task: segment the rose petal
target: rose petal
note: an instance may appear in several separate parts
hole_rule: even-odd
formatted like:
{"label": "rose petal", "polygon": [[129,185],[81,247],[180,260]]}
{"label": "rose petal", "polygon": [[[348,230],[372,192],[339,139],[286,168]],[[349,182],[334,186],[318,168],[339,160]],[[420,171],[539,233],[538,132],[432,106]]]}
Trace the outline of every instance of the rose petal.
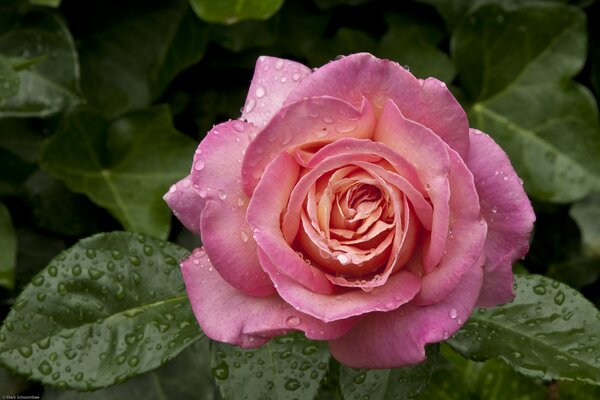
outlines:
{"label": "rose petal", "polygon": [[442,138],[444,142],[464,157],[468,154],[469,145],[468,124],[465,112],[447,88],[445,84],[434,78],[429,78],[421,82],[397,63],[387,60],[379,59],[367,53],[351,55],[327,64],[306,77],[290,94],[283,105],[287,105],[307,97],[322,96],[330,96],[347,101],[356,106],[362,103],[362,97],[366,97],[379,114],[387,99],[393,100],[408,119],[415,121],[429,128]]}
{"label": "rose petal", "polygon": [[505,303],[513,300],[515,296],[513,291],[514,283],[514,278],[512,270],[512,260],[509,254],[504,259],[500,261],[497,268],[493,269],[486,268],[488,264],[484,265],[484,279],[480,295],[477,301],[477,306],[482,307],[490,307]]}
{"label": "rose petal", "polygon": [[385,285],[376,288],[369,292],[358,289],[332,294],[321,294],[310,290],[296,281],[279,272],[278,268],[273,264],[265,252],[259,248],[259,258],[263,266],[273,281],[280,296],[297,310],[314,317],[325,322],[337,321],[375,311],[386,311],[393,310],[410,301],[419,290],[420,286],[418,277],[409,271],[403,270],[391,276]]}
{"label": "rose petal", "polygon": [[244,106],[242,110],[242,118],[258,127],[264,127],[279,110],[282,106],[289,93],[300,83],[303,78],[312,72],[309,68],[297,62],[279,58],[264,56],[258,58],[255,68],[254,74]]}
{"label": "rose petal", "polygon": [[253,230],[254,237],[259,247],[267,253],[270,260],[278,266],[279,271],[291,277],[312,290],[321,293],[333,293],[333,287],[326,277],[324,273],[306,263],[304,259],[293,250],[285,240],[280,225],[280,215],[287,205],[289,194],[296,183],[299,172],[299,167],[293,158],[287,153],[281,152],[267,168],[260,182],[255,191],[248,208],[247,219]]}
{"label": "rose petal", "polygon": [[387,101],[384,107],[374,135],[374,140],[385,144],[407,160],[416,170],[422,183],[428,191],[433,207],[433,217],[431,233],[424,243],[423,260],[423,266],[426,273],[430,272],[438,265],[445,249],[449,218],[448,204],[450,193],[447,181],[447,177],[449,170],[449,161],[447,145],[429,129],[404,117],[396,105],[391,101]]}
{"label": "rose petal", "polygon": [[186,176],[170,188],[163,198],[175,215],[187,229],[196,234],[200,234],[200,217],[205,205],[205,201],[196,192],[192,186],[191,176]]}
{"label": "rose petal", "polygon": [[451,193],[449,207],[449,218],[450,224],[447,234],[448,236],[443,256],[438,267],[422,277],[422,288],[419,294],[414,299],[414,304],[425,305],[436,303],[452,292],[465,273],[474,267],[482,255],[486,237],[487,227],[480,215],[479,200],[474,184],[472,175],[458,154],[452,150],[449,150],[450,162],[450,172],[448,176],[449,185]]}
{"label": "rose petal", "polygon": [[244,192],[240,182],[242,153],[249,143],[250,137],[257,129],[252,125],[236,120],[221,124],[212,129],[201,143],[192,168],[193,187],[206,202],[201,218],[201,228],[203,245],[214,266],[228,283],[237,289],[254,296],[267,296],[274,292],[272,283],[261,267],[256,254],[256,244],[252,237],[252,233],[245,219],[248,198]]}
{"label": "rose petal", "polygon": [[358,109],[343,100],[327,97],[304,99],[295,104],[291,104],[281,109],[257,136],[250,145],[243,161],[242,176],[244,188],[248,194],[252,194],[266,167],[280,152],[313,142],[323,144],[345,137],[367,138],[371,136],[375,123],[375,117],[372,109],[368,102],[363,102]]}
{"label": "rose petal", "polygon": [[348,366],[356,368],[396,368],[418,363],[424,360],[425,356],[424,346],[429,343],[435,343],[446,339],[461,327],[471,313],[480,291],[483,275],[480,263],[468,270],[453,291],[443,301],[427,306],[405,305],[392,312],[380,313],[372,313],[364,317],[350,332],[338,339],[329,342],[332,355],[339,361]]}
{"label": "rose petal", "polygon": [[[523,187],[506,154],[489,136],[476,130],[471,130],[471,151],[468,158],[467,164],[474,176],[476,188],[480,198],[481,212],[487,223],[488,229],[488,234],[484,250],[487,257],[487,261],[484,267],[485,277],[484,283],[492,282],[491,274],[506,283],[498,286],[497,290],[487,292],[486,301],[481,300],[480,305],[493,306],[507,301],[512,298],[512,263],[527,253],[529,246],[529,239],[535,219],[535,215]],[[504,289],[504,294],[499,290],[500,286]],[[497,297],[492,296],[493,292]]]}
{"label": "rose petal", "polygon": [[210,261],[203,250],[197,248],[192,255],[181,263],[182,272],[193,311],[204,333],[211,338],[218,341],[238,345],[245,348],[257,347],[265,343],[272,337],[291,331],[303,331],[308,338],[316,340],[331,340],[339,337],[348,331],[355,323],[357,319],[350,319],[329,323],[321,321],[296,310],[276,295],[259,298],[246,295],[230,286],[211,265]]}

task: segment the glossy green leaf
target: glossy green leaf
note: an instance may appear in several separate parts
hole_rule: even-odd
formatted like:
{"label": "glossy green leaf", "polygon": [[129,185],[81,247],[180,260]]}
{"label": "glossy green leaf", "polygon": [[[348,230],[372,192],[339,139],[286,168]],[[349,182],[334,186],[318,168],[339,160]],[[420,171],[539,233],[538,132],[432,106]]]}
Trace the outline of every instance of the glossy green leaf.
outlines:
{"label": "glossy green leaf", "polygon": [[365,32],[348,28],[340,28],[334,37],[320,41],[314,44],[314,48],[308,51],[306,55],[311,66],[320,66],[339,57],[354,53],[364,51],[373,53],[376,46],[376,41],[372,36]]}
{"label": "glossy green leaf", "polygon": [[510,11],[494,4],[480,7],[458,27],[452,39],[452,51],[463,87],[473,103],[469,116],[472,124],[493,136],[509,155],[529,194],[537,199],[555,202],[567,202],[579,199],[600,186],[600,130],[597,106],[588,90],[570,80],[583,66],[586,56],[585,15],[576,8],[551,4],[529,4]]}
{"label": "glossy green leaf", "polygon": [[19,90],[20,83],[20,79],[18,74],[12,67],[9,62],[6,58],[0,55],[0,102],[1,102],[17,94]]}
{"label": "glossy green leaf", "polygon": [[546,400],[546,394],[545,386],[516,372],[501,360],[494,359],[483,362],[477,362],[464,359],[451,350],[446,346],[442,346],[443,361],[437,363],[429,384],[418,399],[425,400],[437,400],[441,399],[450,400],[478,399],[485,400]]}
{"label": "glossy green leaf", "polygon": [[426,20],[412,18],[405,15],[391,14],[385,17],[389,28],[381,39],[376,52],[378,56],[396,61],[403,65],[419,78],[426,78],[432,76],[446,82],[451,82],[455,75],[455,67],[447,54],[440,50],[437,46],[446,34],[442,29]]}
{"label": "glossy green leaf", "polygon": [[417,398],[421,392],[427,385],[437,361],[439,351],[437,346],[428,346],[427,351],[427,358],[423,363],[403,368],[389,369],[355,369],[346,367],[342,365],[340,371],[340,389],[346,400],[360,400],[366,397],[372,400],[400,400]]}
{"label": "glossy green leaf", "polygon": [[6,76],[17,74],[18,81],[13,77],[3,81],[3,90],[14,91],[13,86],[19,83],[16,93],[7,97],[0,95],[0,118],[9,116],[26,117],[41,117],[54,114],[80,102],[79,75],[79,67],[77,53],[70,33],[63,21],[52,12],[34,11],[23,15],[4,11],[0,15],[0,69],[5,70],[8,64],[13,70],[13,74],[8,73]]}
{"label": "glossy green leaf", "polygon": [[50,176],[41,170],[37,170],[25,181],[26,198],[32,214],[33,223],[40,228],[53,232],[71,236],[89,235],[104,230],[109,230],[111,226],[110,222],[113,221],[113,228],[118,228],[118,224],[103,210],[91,202],[86,196],[74,193],[68,189],[64,183]]}
{"label": "glossy green leaf", "polygon": [[556,397],[548,397],[551,398],[557,398],[561,400],[596,400],[600,398],[600,387],[596,386],[593,386],[577,382],[557,382],[553,390],[555,393]]}
{"label": "glossy green leaf", "polygon": [[31,4],[42,6],[54,7],[55,8],[60,6],[61,0],[29,0]]}
{"label": "glossy green leaf", "polygon": [[15,279],[15,271],[17,248],[17,244],[16,235],[8,209],[0,202],[0,286],[7,288],[13,288]]}
{"label": "glossy green leaf", "polygon": [[276,338],[259,348],[252,350],[243,350],[237,347],[213,341],[211,348],[212,358],[212,371],[220,388],[222,394],[225,399],[238,399],[243,394],[248,399],[264,399],[279,400],[301,398],[312,399],[317,393],[321,382],[325,376],[330,356],[328,348],[324,342],[314,342],[307,339],[301,334],[293,334]]}
{"label": "glossy green leaf", "polygon": [[570,259],[562,262],[549,265],[546,275],[551,278],[561,281],[576,289],[578,289],[592,284],[597,281],[600,276],[600,257],[582,257],[580,258]]}
{"label": "glossy green leaf", "polygon": [[468,321],[448,342],[456,351],[474,360],[483,360],[498,356],[518,371],[529,376],[545,379],[576,380],[600,385],[600,313],[596,307],[575,290],[561,283],[539,275],[516,275],[516,297],[513,302],[490,309],[479,309],[473,313]]}
{"label": "glossy green leaf", "polygon": [[[87,16],[90,24],[97,24],[97,19],[102,18],[102,23],[83,36],[78,43],[81,61],[82,75],[82,86],[89,104],[101,112],[105,117],[112,118],[129,111],[146,107],[161,94],[175,76],[201,59],[208,39],[204,26],[193,14],[185,0],[178,0],[173,2],[155,1],[128,1],[124,12],[107,12],[108,7],[104,2],[95,4],[82,3],[80,12]],[[120,9],[122,2],[113,2],[112,5]]]}
{"label": "glossy green leaf", "polygon": [[202,335],[190,307],[177,262],[187,251],[172,244],[140,234],[116,232],[97,235],[81,241],[54,259],[20,294],[0,329],[0,362],[13,371],[54,387],[88,390],[123,382],[132,377],[153,369],[167,362]]}
{"label": "glossy green leaf", "polygon": [[89,393],[84,393],[52,389],[46,390],[44,394],[44,400],[113,400],[117,399],[140,400],[194,399],[205,400],[216,400],[220,398],[210,370],[210,363],[209,340],[205,338],[195,342],[182,352],[174,359],[163,366],[119,385]]}
{"label": "glossy green leaf", "polygon": [[173,127],[169,110],[162,105],[126,115],[110,123],[98,116],[84,111],[72,113],[60,131],[48,141],[41,157],[41,166],[52,175],[64,181],[73,191],[85,194],[98,205],[105,208],[128,230],[144,232],[164,239],[169,232],[170,214],[162,197],[170,186],[189,172],[189,165],[195,146],[192,140],[176,131]]}
{"label": "glossy green leaf", "polygon": [[584,249],[589,255],[599,257],[600,255],[600,193],[594,193],[585,199],[573,205],[570,210],[570,214],[577,224],[581,232]]}
{"label": "glossy green leaf", "polygon": [[198,17],[206,21],[211,22],[231,24],[246,19],[253,19],[264,20],[270,18],[283,4],[284,0],[222,0],[218,1],[208,0],[189,0],[192,7]]}

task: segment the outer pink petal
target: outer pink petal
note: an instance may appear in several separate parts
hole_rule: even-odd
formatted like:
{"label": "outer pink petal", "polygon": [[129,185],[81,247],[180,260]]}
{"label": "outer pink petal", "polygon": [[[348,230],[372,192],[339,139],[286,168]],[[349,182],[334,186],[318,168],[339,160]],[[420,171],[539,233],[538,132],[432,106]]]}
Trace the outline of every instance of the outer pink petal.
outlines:
{"label": "outer pink petal", "polygon": [[380,112],[387,99],[392,99],[406,117],[420,123],[429,128],[442,138],[448,145],[464,157],[469,153],[468,123],[465,112],[443,83],[432,77],[421,82],[397,63],[380,59],[366,53],[351,55],[327,64],[314,72],[302,81],[286,100],[285,104],[289,104],[307,97],[327,95],[345,100],[357,106],[361,103],[363,96]]}
{"label": "outer pink petal", "polygon": [[365,100],[358,110],[343,100],[327,97],[304,99],[297,103],[284,107],[257,136],[250,145],[244,159],[242,171],[245,192],[251,195],[266,167],[280,152],[312,142],[323,144],[345,137],[367,138],[371,136],[375,125],[375,116],[371,107]]}
{"label": "outer pink petal", "polygon": [[308,338],[318,340],[331,340],[339,337],[348,331],[355,323],[357,319],[326,323],[297,311],[276,295],[258,298],[241,293],[229,285],[212,266],[204,251],[197,248],[192,255],[181,263],[183,277],[194,313],[204,333],[212,339],[248,348],[257,347],[265,343],[272,337],[294,330],[303,331]]}
{"label": "outer pink petal", "polygon": [[487,135],[475,130],[471,130],[471,150],[466,164],[473,174],[480,199],[481,213],[488,225],[488,235],[484,249],[487,259],[484,269],[486,276],[484,282],[493,285],[491,273],[502,278],[503,282],[508,282],[510,277],[511,284],[506,283],[501,286],[506,293],[496,290],[492,290],[496,295],[491,297],[490,293],[484,293],[486,300],[481,299],[480,305],[490,306],[509,301],[512,297],[512,263],[526,254],[529,247],[529,239],[535,219],[535,215],[521,183],[504,151]]}
{"label": "outer pink petal", "polygon": [[446,297],[459,283],[464,275],[471,269],[475,268],[478,262],[483,263],[482,257],[487,231],[487,227],[480,215],[479,201],[471,173],[456,152],[449,150],[451,164],[450,173],[448,177],[451,193],[449,206],[450,206],[448,237],[442,258],[438,267],[422,277],[422,290],[415,298],[414,304],[424,305],[436,303]]}
{"label": "outer pink petal", "polygon": [[325,293],[332,293],[334,287],[328,280],[323,272],[307,264],[304,259],[295,252],[285,240],[281,228],[281,221],[280,216],[287,204],[290,194],[296,183],[299,172],[299,167],[293,158],[287,153],[281,152],[268,167],[255,191],[248,208],[247,217],[249,223],[253,230],[254,237],[260,248],[267,254],[269,259],[278,266],[279,270],[316,292]]}
{"label": "outer pink petal", "polygon": [[299,63],[288,60],[273,57],[261,56],[257,61],[252,81],[242,113],[242,118],[250,122],[259,127],[264,127],[282,106],[289,93],[300,83],[303,78],[311,73],[310,69]]}
{"label": "outer pink petal", "polygon": [[187,176],[175,184],[173,184],[163,198],[168,205],[173,211],[174,215],[180,220],[185,227],[196,234],[200,234],[200,217],[204,208],[205,202],[196,192],[192,186],[191,176]]}
{"label": "outer pink petal", "polygon": [[329,342],[333,356],[342,363],[348,366],[358,368],[392,368],[401,367],[421,362],[425,357],[424,345],[439,342],[446,339],[461,327],[471,313],[477,299],[481,285],[483,275],[480,264],[470,269],[461,280],[458,286],[443,301],[427,306],[417,306],[410,303],[392,312],[380,313],[372,313],[362,319],[350,332],[338,339]]}
{"label": "outer pink petal", "polygon": [[263,250],[259,248],[259,258],[263,266],[273,280],[280,296],[297,310],[326,322],[337,321],[375,311],[385,311],[394,310],[410,301],[419,290],[419,278],[409,271],[403,270],[391,275],[385,285],[376,288],[368,292],[358,289],[341,292],[337,294],[322,294],[313,292],[294,280],[279,272],[277,268],[270,260]]}
{"label": "outer pink petal", "polygon": [[506,259],[501,261],[497,268],[492,270],[486,269],[487,263],[484,267],[484,279],[480,295],[477,301],[477,306],[482,307],[490,307],[505,303],[514,299],[513,287],[514,283],[514,277],[512,271],[512,260],[507,255]]}
{"label": "outer pink petal", "polygon": [[230,285],[248,294],[258,296],[266,296],[275,292],[272,283],[261,267],[256,254],[256,244],[245,218],[246,209],[249,201],[241,186],[241,163],[242,153],[249,143],[251,135],[257,130],[254,126],[238,121],[230,121],[214,127],[202,142],[195,157],[192,172],[193,187],[206,202],[201,218],[201,234],[204,247],[213,265]]}

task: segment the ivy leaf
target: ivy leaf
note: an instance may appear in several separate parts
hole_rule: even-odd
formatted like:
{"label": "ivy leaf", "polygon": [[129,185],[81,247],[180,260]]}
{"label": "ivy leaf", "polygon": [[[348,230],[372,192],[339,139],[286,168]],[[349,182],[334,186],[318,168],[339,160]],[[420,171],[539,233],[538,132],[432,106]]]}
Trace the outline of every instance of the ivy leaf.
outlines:
{"label": "ivy leaf", "polygon": [[178,246],[140,234],[113,232],[94,236],[83,240],[58,256],[27,285],[16,301],[0,329],[0,362],[12,371],[54,387],[89,390],[106,387],[151,370],[167,362],[198,338],[201,334],[189,304],[178,266],[178,260],[187,252]]}
{"label": "ivy leaf", "polygon": [[190,0],[193,9],[199,18],[209,22],[232,24],[245,19],[252,19],[265,20],[271,17],[283,4],[284,0],[221,0],[217,2],[210,0]]}
{"label": "ivy leaf", "polygon": [[435,400],[439,399],[456,400],[470,399],[493,400],[546,400],[546,394],[545,386],[516,372],[501,360],[494,359],[483,362],[477,362],[465,359],[461,357],[446,346],[442,346],[443,361],[436,364],[430,383],[418,399],[425,400]]}
{"label": "ivy leaf", "polygon": [[15,276],[15,271],[17,248],[16,234],[14,229],[8,209],[0,202],[0,286],[10,289],[14,288]]}
{"label": "ivy leaf", "polygon": [[588,90],[570,80],[582,68],[586,55],[585,15],[577,8],[553,4],[528,4],[510,11],[492,3],[479,8],[465,19],[453,34],[451,46],[463,88],[473,103],[470,113],[470,119],[476,127],[492,135],[509,155],[529,194],[540,200],[556,202],[569,202],[582,198],[600,186],[600,131],[597,106]]}
{"label": "ivy leaf", "polygon": [[456,351],[466,357],[476,360],[483,360],[495,357],[500,357],[515,369],[525,375],[544,379],[575,380],[600,385],[600,359],[598,355],[600,348],[600,311],[578,292],[568,286],[539,275],[516,275],[516,297],[513,302],[491,309],[479,309],[473,313],[468,321],[448,342]]}
{"label": "ivy leaf", "polygon": [[141,400],[190,399],[215,400],[220,398],[209,367],[210,360],[209,341],[206,337],[196,341],[175,358],[163,366],[119,385],[89,393],[84,393],[52,389],[45,389],[44,394],[44,400],[109,400],[118,399]]}
{"label": "ivy leaf", "polygon": [[276,338],[259,348],[252,350],[243,350],[237,347],[213,341],[211,348],[212,359],[211,364],[213,374],[224,398],[229,399],[239,398],[239,394],[243,393],[248,399],[262,399],[269,398],[273,400],[293,399],[300,397],[310,399],[314,398],[319,389],[320,383],[326,375],[330,354],[326,345],[322,342],[314,342],[307,339],[301,334],[292,334]]}
{"label": "ivy leaf", "polygon": [[445,36],[445,32],[437,26],[425,20],[408,17],[407,15],[389,14],[385,18],[389,28],[379,43],[377,50],[377,55],[383,58],[395,60],[408,67],[415,76],[422,78],[433,76],[445,82],[451,82],[455,75],[455,68],[447,54],[440,50],[437,46]]}
{"label": "ivy leaf", "polygon": [[0,69],[5,77],[0,82],[3,87],[0,97],[0,118],[9,116],[22,117],[45,117],[59,112],[80,102],[79,75],[79,67],[77,53],[70,33],[63,21],[53,13],[44,11],[34,11],[24,15],[7,12],[0,13]]}
{"label": "ivy leaf", "polygon": [[588,255],[593,256],[600,257],[600,193],[594,193],[585,199],[573,205],[570,210],[570,215],[576,222],[581,232],[584,250]]}
{"label": "ivy leaf", "polygon": [[[183,70],[198,62],[202,58],[208,39],[204,25],[193,15],[186,0],[169,1],[137,1],[102,3],[83,3],[79,5],[82,9],[77,11],[77,18],[92,25],[92,29],[84,34],[78,43],[81,61],[83,90],[90,105],[108,118],[113,118],[129,111],[146,107],[162,93],[173,78]],[[115,14],[111,5],[120,10]],[[102,21],[98,27],[98,20]]]}
{"label": "ivy leaf", "polygon": [[372,400],[400,400],[417,398],[421,392],[427,385],[437,362],[438,351],[438,346],[427,346],[427,358],[423,363],[403,368],[389,369],[353,369],[342,365],[340,369],[340,388],[345,399],[362,399],[366,397]]}
{"label": "ivy leaf", "polygon": [[40,159],[41,167],[52,175],[64,181],[73,191],[86,194],[92,201],[108,210],[127,230],[145,232],[164,239],[169,234],[170,214],[162,198],[168,187],[189,172],[189,163],[196,144],[189,138],[173,129],[170,112],[167,107],[157,106],[126,115],[110,123],[101,117],[85,111],[73,112],[67,119],[63,127],[46,144]]}
{"label": "ivy leaf", "polygon": [[61,0],[29,0],[31,4],[35,5],[51,7],[56,8],[60,6]]}

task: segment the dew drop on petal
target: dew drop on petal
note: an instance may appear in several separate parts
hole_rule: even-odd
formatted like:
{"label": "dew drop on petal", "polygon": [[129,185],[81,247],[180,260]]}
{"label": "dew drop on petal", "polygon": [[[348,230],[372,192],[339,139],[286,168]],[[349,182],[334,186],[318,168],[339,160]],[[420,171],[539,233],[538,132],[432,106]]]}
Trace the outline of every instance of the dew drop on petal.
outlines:
{"label": "dew drop on petal", "polygon": [[252,111],[256,105],[256,100],[252,98],[250,98],[246,104],[245,107],[244,111],[247,113]]}
{"label": "dew drop on petal", "polygon": [[449,312],[449,317],[452,319],[456,319],[458,315],[458,313],[456,309],[455,308],[451,308]]}
{"label": "dew drop on petal", "polygon": [[349,257],[345,254],[340,254],[336,256],[337,260],[343,265],[345,265],[349,263],[350,261]]}
{"label": "dew drop on petal", "polygon": [[292,80],[296,82],[297,81],[299,80],[301,76],[300,75],[299,73],[294,73],[292,76]]}
{"label": "dew drop on petal", "polygon": [[286,319],[286,324],[290,327],[295,327],[299,325],[300,323],[300,318],[296,316],[291,316]]}
{"label": "dew drop on petal", "polygon": [[218,196],[220,200],[225,200],[227,198],[227,194],[222,190],[219,190],[218,192]]}
{"label": "dew drop on petal", "polygon": [[244,231],[241,231],[241,234],[240,234],[242,242],[246,243],[247,241],[248,243],[249,238],[248,234]]}
{"label": "dew drop on petal", "polygon": [[265,95],[266,91],[264,87],[262,86],[258,86],[255,92],[255,94],[257,98],[261,98]]}
{"label": "dew drop on petal", "polygon": [[233,122],[233,128],[238,131],[241,132],[244,130],[244,126],[242,122],[237,120]]}
{"label": "dew drop on petal", "polygon": [[205,166],[205,165],[204,161],[200,160],[198,160],[194,165],[194,169],[198,171],[202,170]]}

